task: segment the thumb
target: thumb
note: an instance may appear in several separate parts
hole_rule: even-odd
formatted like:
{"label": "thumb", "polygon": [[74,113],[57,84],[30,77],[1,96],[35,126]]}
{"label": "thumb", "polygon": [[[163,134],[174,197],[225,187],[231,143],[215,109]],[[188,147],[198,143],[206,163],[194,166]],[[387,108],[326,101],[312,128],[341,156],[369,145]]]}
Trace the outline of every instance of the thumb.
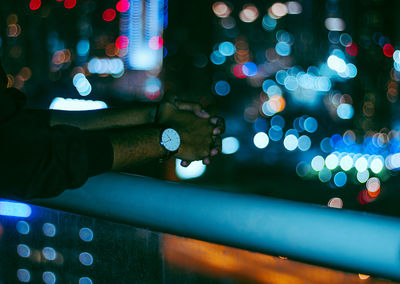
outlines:
{"label": "thumb", "polygon": [[175,106],[180,110],[190,111],[194,113],[197,116],[201,118],[209,118],[210,116],[207,111],[204,110],[200,104],[194,103],[185,102],[179,101],[175,101]]}

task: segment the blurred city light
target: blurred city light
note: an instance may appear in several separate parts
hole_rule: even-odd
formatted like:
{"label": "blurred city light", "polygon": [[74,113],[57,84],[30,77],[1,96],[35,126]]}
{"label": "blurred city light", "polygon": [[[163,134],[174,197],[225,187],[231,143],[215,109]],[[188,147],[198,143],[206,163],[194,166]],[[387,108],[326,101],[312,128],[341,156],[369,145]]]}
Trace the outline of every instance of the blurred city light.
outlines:
{"label": "blurred city light", "polygon": [[178,177],[183,180],[196,178],[199,177],[205,173],[206,169],[206,165],[203,164],[202,161],[194,161],[187,167],[185,167],[181,166],[181,161],[180,159],[176,159],[176,165],[175,170]]}

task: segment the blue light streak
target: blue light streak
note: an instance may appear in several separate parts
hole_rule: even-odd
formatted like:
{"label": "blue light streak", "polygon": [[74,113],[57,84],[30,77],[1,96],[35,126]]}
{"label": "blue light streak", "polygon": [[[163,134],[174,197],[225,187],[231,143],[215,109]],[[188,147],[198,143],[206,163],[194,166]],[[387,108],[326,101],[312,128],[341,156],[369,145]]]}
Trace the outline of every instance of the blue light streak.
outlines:
{"label": "blue light streak", "polygon": [[26,218],[30,216],[32,212],[31,207],[28,205],[23,203],[7,201],[0,201],[0,214],[1,216],[20,217]]}

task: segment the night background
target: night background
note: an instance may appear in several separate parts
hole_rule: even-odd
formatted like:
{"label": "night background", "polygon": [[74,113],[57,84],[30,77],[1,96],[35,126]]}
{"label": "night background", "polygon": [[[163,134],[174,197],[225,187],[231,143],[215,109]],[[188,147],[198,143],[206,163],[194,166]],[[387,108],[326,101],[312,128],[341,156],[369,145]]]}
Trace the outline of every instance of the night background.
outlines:
{"label": "night background", "polygon": [[76,110],[126,107],[138,101],[157,102],[170,95],[189,101],[199,102],[208,110],[225,118],[226,126],[223,142],[223,153],[212,159],[211,165],[205,166],[199,161],[186,168],[171,160],[165,164],[154,163],[133,169],[132,173],[205,186],[215,190],[248,193],[400,217],[400,196],[398,171],[400,167],[400,105],[398,94],[400,75],[400,21],[398,14],[400,2],[392,0],[310,0],[282,2],[268,1],[220,1],[58,0],[16,0],[0,2],[0,56],[11,86],[21,90],[28,96],[28,108]]}

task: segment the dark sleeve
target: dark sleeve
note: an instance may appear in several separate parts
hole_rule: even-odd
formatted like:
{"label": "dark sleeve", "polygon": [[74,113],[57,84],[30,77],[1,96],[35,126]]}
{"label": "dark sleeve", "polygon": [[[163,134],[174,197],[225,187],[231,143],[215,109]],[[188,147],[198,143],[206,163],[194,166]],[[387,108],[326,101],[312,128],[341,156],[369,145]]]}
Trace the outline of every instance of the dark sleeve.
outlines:
{"label": "dark sleeve", "polygon": [[6,197],[34,198],[55,196],[67,189],[77,188],[84,184],[88,177],[110,170],[113,160],[113,152],[111,143],[108,138],[100,133],[83,131],[78,128],[69,126],[64,126],[49,127],[49,115],[42,112],[23,110],[23,94],[14,89],[2,89],[0,95],[0,195]]}

